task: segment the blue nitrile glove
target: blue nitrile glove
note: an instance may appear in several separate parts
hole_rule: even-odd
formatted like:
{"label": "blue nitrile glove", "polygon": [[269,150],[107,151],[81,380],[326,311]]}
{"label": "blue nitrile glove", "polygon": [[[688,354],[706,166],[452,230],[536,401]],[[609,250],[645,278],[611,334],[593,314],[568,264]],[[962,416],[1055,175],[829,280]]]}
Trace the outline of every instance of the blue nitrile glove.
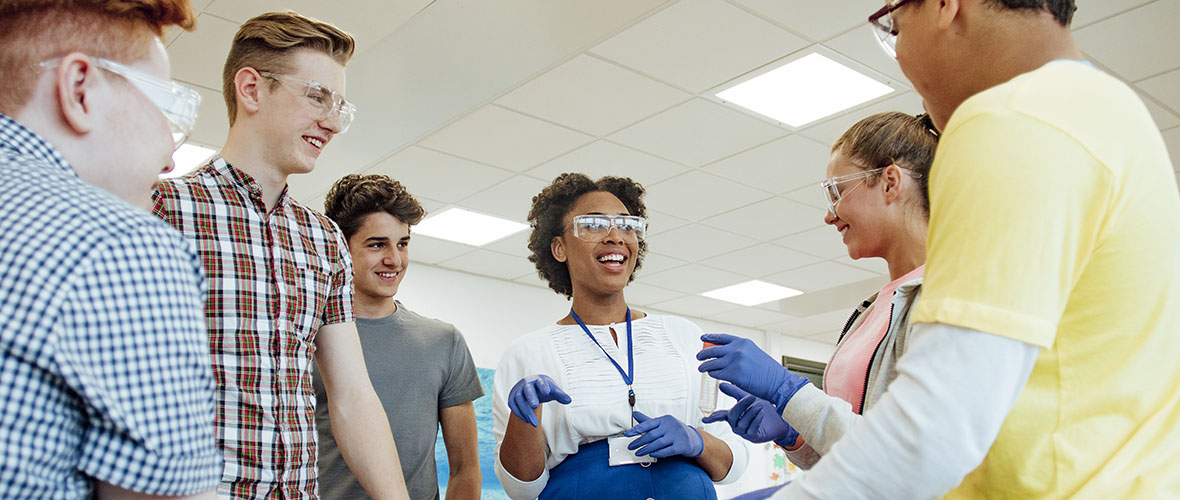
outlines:
{"label": "blue nitrile glove", "polygon": [[761,500],[768,499],[780,490],[790,484],[789,482],[781,485],[771,487],[757,490],[746,493],[733,498],[732,500]]}
{"label": "blue nitrile glove", "polygon": [[722,392],[739,401],[729,410],[719,410],[705,417],[702,422],[708,423],[726,420],[736,434],[751,442],[758,443],[773,441],[786,449],[794,446],[798,437],[798,432],[785,422],[771,403],[752,395],[729,383],[723,383],[719,386]]}
{"label": "blue nitrile glove", "polygon": [[806,378],[791,373],[777,361],[768,355],[751,340],[726,334],[707,334],[700,336],[703,341],[719,345],[700,350],[696,359],[704,361],[697,369],[702,372],[708,372],[711,377],[729,382],[757,397],[771,402],[780,414],[787,401],[804,385],[810,381]]}
{"label": "blue nitrile glove", "polygon": [[658,458],[680,455],[691,458],[700,456],[704,449],[703,437],[699,431],[669,415],[653,418],[649,417],[638,411],[634,411],[633,415],[638,424],[625,432],[624,436],[630,437],[643,434],[628,445],[629,450],[638,450],[635,455],[648,455]]}
{"label": "blue nitrile glove", "polygon": [[525,422],[536,428],[539,424],[533,410],[543,403],[551,401],[556,401],[562,404],[571,403],[571,399],[549,376],[542,374],[523,377],[510,389],[507,398],[507,402],[512,413]]}

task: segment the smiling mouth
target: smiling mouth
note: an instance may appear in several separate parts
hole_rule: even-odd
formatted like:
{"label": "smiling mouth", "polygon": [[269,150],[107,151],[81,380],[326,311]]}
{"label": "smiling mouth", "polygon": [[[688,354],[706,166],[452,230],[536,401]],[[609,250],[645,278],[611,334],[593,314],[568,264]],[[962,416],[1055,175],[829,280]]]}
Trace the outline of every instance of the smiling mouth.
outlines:
{"label": "smiling mouth", "polygon": [[380,277],[387,279],[395,279],[399,274],[400,273],[394,272],[377,272],[376,274]]}
{"label": "smiling mouth", "polygon": [[608,253],[598,257],[597,261],[605,265],[609,268],[623,268],[627,260],[626,256],[620,253]]}
{"label": "smiling mouth", "polygon": [[318,138],[308,136],[304,136],[303,139],[314,147],[318,149],[322,149],[325,143],[326,142]]}

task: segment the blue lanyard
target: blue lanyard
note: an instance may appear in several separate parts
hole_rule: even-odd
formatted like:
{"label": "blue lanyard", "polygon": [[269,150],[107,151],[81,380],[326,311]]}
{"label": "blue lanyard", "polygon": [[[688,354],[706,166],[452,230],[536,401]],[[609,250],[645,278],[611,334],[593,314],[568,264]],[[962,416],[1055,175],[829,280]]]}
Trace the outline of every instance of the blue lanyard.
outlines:
{"label": "blue lanyard", "polygon": [[619,372],[628,388],[628,401],[630,406],[634,409],[636,398],[633,389],[633,379],[634,367],[631,319],[631,314],[628,306],[626,313],[627,338],[628,342],[628,369],[625,373],[620,365],[609,355],[593,335],[577,314],[571,309],[570,314],[582,329],[599,348]]}

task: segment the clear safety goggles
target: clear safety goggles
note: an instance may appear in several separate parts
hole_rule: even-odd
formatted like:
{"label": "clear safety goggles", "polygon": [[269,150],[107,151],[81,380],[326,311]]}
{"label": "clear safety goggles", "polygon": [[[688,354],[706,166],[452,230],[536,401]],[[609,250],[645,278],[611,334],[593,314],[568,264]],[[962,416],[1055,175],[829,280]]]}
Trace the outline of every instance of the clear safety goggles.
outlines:
{"label": "clear safety goggles", "polygon": [[272,79],[281,83],[289,90],[308,99],[309,103],[319,111],[318,120],[325,120],[338,113],[340,127],[339,134],[345,133],[351,125],[357,108],[340,93],[325,87],[319,82],[266,71],[260,71],[261,76]]}
{"label": "clear safety goggles", "polygon": [[[195,124],[201,97],[196,90],[186,85],[170,80],[161,79],[146,73],[108,59],[96,57],[89,57],[92,64],[109,72],[120,76],[129,82],[162,112],[168,121],[175,149],[186,141]],[[38,66],[42,69],[52,69],[61,63],[61,57],[42,62]]]}
{"label": "clear safety goggles", "polygon": [[835,215],[835,209],[836,205],[842,198],[853,190],[860,186],[859,183],[851,189],[846,192],[842,192],[839,185],[849,182],[859,180],[863,183],[864,178],[880,173],[888,167],[884,167],[841,176],[828,178],[819,183],[823,191],[829,212]]}
{"label": "clear safety goggles", "polygon": [[896,58],[896,44],[898,33],[893,20],[891,13],[911,0],[892,0],[868,18],[869,23],[874,28],[873,32],[881,46],[891,57]]}
{"label": "clear safety goggles", "polygon": [[625,243],[635,243],[644,239],[647,225],[646,221],[643,217],[627,215],[602,215],[593,214],[574,216],[572,226],[575,237],[590,242],[599,242],[606,238],[612,228],[616,229]]}

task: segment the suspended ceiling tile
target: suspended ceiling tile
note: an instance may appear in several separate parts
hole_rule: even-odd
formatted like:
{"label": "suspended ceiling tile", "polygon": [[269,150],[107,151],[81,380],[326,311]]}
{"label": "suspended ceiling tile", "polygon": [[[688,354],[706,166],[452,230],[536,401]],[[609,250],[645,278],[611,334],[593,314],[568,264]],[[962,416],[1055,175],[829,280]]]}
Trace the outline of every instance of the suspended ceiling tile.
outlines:
{"label": "suspended ceiling tile", "polygon": [[816,182],[823,176],[829,156],[828,147],[813,140],[797,135],[791,135],[708,165],[702,169],[731,180],[777,194],[783,194]]}
{"label": "suspended ceiling tile", "polygon": [[637,280],[632,282],[625,288],[624,293],[629,304],[647,306],[686,295],[682,292],[673,291],[656,286],[643,283]]}
{"label": "suspended ceiling tile", "polygon": [[790,288],[807,292],[818,291],[879,276],[878,274],[858,268],[829,261],[826,261],[772,275],[767,277],[766,281]]}
{"label": "suspended ceiling tile", "polygon": [[410,263],[419,262],[427,264],[438,264],[453,258],[475,251],[476,247],[420,235],[412,234],[409,248],[410,254]]}
{"label": "suspended ceiling tile", "polygon": [[612,141],[692,167],[701,166],[787,135],[788,131],[758,119],[709,101],[698,98],[684,103],[622,130],[610,136]]}
{"label": "suspended ceiling tile", "polygon": [[513,176],[510,172],[446,154],[415,146],[411,146],[384,160],[363,173],[370,174],[384,174],[402,183],[411,194],[450,203],[454,203]]}
{"label": "suspended ceiling tile", "polygon": [[441,266],[447,268],[484,276],[508,280],[523,277],[528,274],[535,271],[531,263],[524,259],[516,256],[508,255],[484,249],[476,250],[442,262]]}
{"label": "suspended ceiling tile", "polygon": [[777,245],[767,244],[760,244],[717,256],[709,259],[709,265],[716,268],[740,274],[754,278],[759,278],[822,261],[821,258],[788,249]]}
{"label": "suspended ceiling tile", "polygon": [[833,227],[823,226],[778,239],[772,242],[777,245],[827,259],[847,255],[847,249],[843,243],[841,235]]}
{"label": "suspended ceiling tile", "polygon": [[851,304],[847,311],[840,310],[789,320],[774,324],[763,326],[766,330],[794,337],[807,337],[842,328],[855,304]]}
{"label": "suspended ceiling tile", "polygon": [[660,310],[679,315],[703,318],[707,319],[716,314],[741,308],[742,306],[697,295],[688,295],[654,304],[650,307]]}
{"label": "suspended ceiling tile", "polygon": [[806,41],[728,3],[714,0],[682,0],[605,41],[592,49],[594,53],[693,93],[703,91],[795,51],[805,46]]}
{"label": "suspended ceiling tile", "polygon": [[651,209],[691,220],[696,220],[769,198],[770,194],[711,174],[699,171],[692,171],[647,187],[646,205]]}
{"label": "suspended ceiling tile", "polygon": [[532,254],[528,247],[528,243],[531,233],[528,229],[485,245],[482,248],[526,259]]}
{"label": "suspended ceiling tile", "polygon": [[1162,133],[1166,145],[1168,149],[1170,158],[1173,164],[1174,170],[1180,171],[1180,126],[1166,131]]}
{"label": "suspended ceiling tile", "polygon": [[1155,0],[1077,0],[1075,3],[1077,7],[1071,22],[1071,27],[1076,30],[1112,16],[1125,12]]}
{"label": "suspended ceiling tile", "polygon": [[605,135],[689,99],[691,95],[606,61],[583,54],[523,85],[496,101],[499,105],[597,136]]}
{"label": "suspended ceiling tile", "polygon": [[768,199],[702,220],[704,224],[758,240],[768,241],[816,227],[822,224],[822,220],[814,215],[814,208],[779,197]]}
{"label": "suspended ceiling tile", "polygon": [[517,175],[460,201],[458,205],[466,207],[491,215],[522,223],[527,223],[527,218],[531,205],[531,200],[548,184],[526,176]]}
{"label": "suspended ceiling tile", "polygon": [[599,140],[547,162],[527,172],[531,176],[544,180],[552,180],[562,173],[573,172],[582,173],[593,179],[609,176],[628,177],[646,186],[661,181],[688,170],[685,166],[604,140]]}
{"label": "suspended ceiling tile", "polygon": [[825,178],[822,172],[808,184],[800,188],[785,194],[783,197],[808,206],[818,210],[818,212],[814,212],[821,220],[827,214],[827,208],[825,198],[818,184]]}
{"label": "suspended ceiling tile", "polygon": [[690,223],[688,220],[673,216],[661,211],[648,209],[646,218],[648,223],[647,236],[663,233]]}
{"label": "suspended ceiling tile", "polygon": [[[173,70],[172,75],[174,79],[204,87],[209,90],[219,92],[222,87],[221,77],[224,64],[234,36],[239,28],[239,24],[209,15],[202,14],[197,17],[198,28],[194,31],[180,33],[167,49]],[[224,114],[215,119],[227,120]]]}
{"label": "suspended ceiling tile", "polygon": [[648,238],[651,249],[670,256],[687,261],[708,264],[711,257],[756,244],[756,240],[747,238],[699,224],[690,224]]}
{"label": "suspended ceiling tile", "polygon": [[875,113],[890,111],[898,111],[908,114],[915,115],[923,112],[922,101],[921,97],[914,92],[905,92],[900,94],[896,93],[884,99],[869,105],[855,108],[836,117],[816,125],[806,128],[798,133],[826,145],[832,145],[846,130],[859,121]]}
{"label": "suspended ceiling tile", "polygon": [[422,146],[476,161],[520,172],[530,169],[541,163],[593,141],[590,136],[494,105],[489,105],[467,115],[419,142]]}
{"label": "suspended ceiling tile", "polygon": [[834,262],[860,268],[888,278],[890,275],[888,264],[883,258],[863,258],[854,260],[845,255],[831,260]]}
{"label": "suspended ceiling tile", "polygon": [[643,276],[644,283],[687,294],[695,294],[743,282],[746,278],[733,273],[698,264],[690,264],[658,273]]}
{"label": "suspended ceiling tile", "polygon": [[635,273],[639,277],[643,277],[688,264],[688,261],[668,256],[661,253],[655,252],[649,250],[646,254],[641,263],[641,268]]}
{"label": "suspended ceiling tile", "polygon": [[431,4],[434,0],[409,0],[366,2],[324,2],[316,0],[215,0],[204,11],[239,23],[264,12],[293,10],[307,16],[331,23],[352,35],[356,41],[356,53],[363,52],[393,31],[421,10]]}
{"label": "suspended ceiling tile", "polygon": [[228,134],[229,125],[225,102],[221,93],[199,86],[195,88],[201,96],[201,102],[198,109],[198,117],[192,132],[189,137],[189,141],[210,147],[216,150],[220,150]]}
{"label": "suspended ceiling tile", "polygon": [[1180,66],[1180,44],[1175,42],[1176,19],[1180,18],[1180,0],[1160,0],[1075,31],[1074,36],[1082,50],[1127,81],[1137,81],[1163,73]]}
{"label": "suspended ceiling tile", "polygon": [[[1165,106],[1174,110],[1180,110],[1180,70],[1175,70],[1135,83],[1142,91],[1158,100]],[[1177,125],[1167,126],[1159,124],[1161,129],[1168,129]]]}
{"label": "suspended ceiling tile", "polygon": [[870,14],[879,9],[882,4],[880,0],[848,0],[818,3],[812,0],[736,0],[737,4],[744,6],[795,32],[800,33],[814,41],[822,41],[860,25],[865,25]]}
{"label": "suspended ceiling tile", "polygon": [[824,42],[822,45],[856,61],[868,67],[886,77],[885,83],[895,87],[912,88],[912,84],[907,79],[895,59],[887,54],[877,40],[872,28],[866,21],[863,25]]}
{"label": "suspended ceiling tile", "polygon": [[734,324],[750,328],[758,328],[770,324],[780,323],[792,318],[788,315],[766,310],[748,307],[744,307],[735,310],[714,314],[708,319],[720,322]]}

